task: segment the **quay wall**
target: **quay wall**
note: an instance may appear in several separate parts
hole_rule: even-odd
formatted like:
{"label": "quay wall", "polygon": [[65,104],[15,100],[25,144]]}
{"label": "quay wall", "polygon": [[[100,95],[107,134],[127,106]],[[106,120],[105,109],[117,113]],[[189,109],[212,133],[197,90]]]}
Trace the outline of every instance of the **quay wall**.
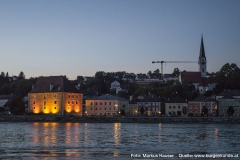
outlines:
{"label": "quay wall", "polygon": [[60,116],[50,115],[52,116],[46,115],[26,115],[18,116],[10,115],[6,116],[0,115],[0,123],[3,122],[68,122],[89,123],[239,123],[240,125],[240,118],[238,117],[140,117],[142,116],[131,117],[125,116],[127,117],[88,117],[82,116],[84,117],[74,116]]}

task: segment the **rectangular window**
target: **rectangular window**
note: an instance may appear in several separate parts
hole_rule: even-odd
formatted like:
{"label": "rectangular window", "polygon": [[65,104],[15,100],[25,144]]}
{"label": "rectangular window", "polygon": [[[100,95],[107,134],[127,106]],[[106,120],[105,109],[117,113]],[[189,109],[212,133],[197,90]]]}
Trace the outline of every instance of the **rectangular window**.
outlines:
{"label": "rectangular window", "polygon": [[169,109],[171,109],[171,106],[169,106]]}
{"label": "rectangular window", "polygon": [[78,104],[78,101],[76,101],[76,104]]}
{"label": "rectangular window", "polygon": [[78,98],[78,96],[75,97]]}
{"label": "rectangular window", "polygon": [[94,109],[97,110],[97,108]]}
{"label": "rectangular window", "polygon": [[70,95],[68,95],[68,98],[70,98]]}
{"label": "rectangular window", "polygon": [[109,102],[109,105],[111,105],[111,102]]}
{"label": "rectangular window", "polygon": [[175,106],[172,107],[175,109]]}
{"label": "rectangular window", "polygon": [[106,101],[105,104],[106,105],[107,105]]}
{"label": "rectangular window", "polygon": [[92,111],[92,106],[91,109]]}
{"label": "rectangular window", "polygon": [[177,107],[180,109],[180,106]]}
{"label": "rectangular window", "polygon": [[102,102],[100,102],[100,105],[102,105]]}
{"label": "rectangular window", "polygon": [[46,105],[46,101],[44,101],[44,105]]}
{"label": "rectangular window", "polygon": [[35,101],[32,103],[35,104]]}
{"label": "rectangular window", "polygon": [[68,101],[68,104],[70,104],[70,101]]}
{"label": "rectangular window", "polygon": [[106,111],[106,108],[105,109]]}
{"label": "rectangular window", "polygon": [[74,95],[72,95],[72,98],[74,98]]}
{"label": "rectangular window", "polygon": [[46,107],[43,108],[46,109]]}
{"label": "rectangular window", "polygon": [[108,109],[111,110],[111,108]]}
{"label": "rectangular window", "polygon": [[57,101],[54,101],[54,104],[57,104]]}
{"label": "rectangular window", "polygon": [[35,109],[35,108],[36,107],[32,108]]}
{"label": "rectangular window", "polygon": [[56,110],[56,106],[54,109]]}

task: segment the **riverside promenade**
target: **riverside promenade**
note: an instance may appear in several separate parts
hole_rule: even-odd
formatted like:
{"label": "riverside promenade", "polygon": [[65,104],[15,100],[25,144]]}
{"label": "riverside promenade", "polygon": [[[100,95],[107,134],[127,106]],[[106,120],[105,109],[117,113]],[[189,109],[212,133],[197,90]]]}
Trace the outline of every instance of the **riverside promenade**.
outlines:
{"label": "riverside promenade", "polygon": [[240,117],[151,117],[137,116],[129,117],[131,116],[115,117],[89,117],[85,116],[81,117],[77,116],[66,116],[46,115],[24,115],[20,116],[10,115],[5,116],[1,115],[0,118],[0,123],[3,122],[68,122],[89,123],[229,123],[227,124],[235,123],[239,123],[240,125]]}

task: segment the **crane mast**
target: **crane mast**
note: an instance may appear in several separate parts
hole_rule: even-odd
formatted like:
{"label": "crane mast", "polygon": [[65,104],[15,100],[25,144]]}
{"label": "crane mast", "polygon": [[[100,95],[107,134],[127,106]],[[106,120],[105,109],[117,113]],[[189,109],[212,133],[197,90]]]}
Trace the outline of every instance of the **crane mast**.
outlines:
{"label": "crane mast", "polygon": [[198,63],[198,61],[152,61],[152,63],[161,63],[161,78],[163,81],[163,64],[166,63]]}

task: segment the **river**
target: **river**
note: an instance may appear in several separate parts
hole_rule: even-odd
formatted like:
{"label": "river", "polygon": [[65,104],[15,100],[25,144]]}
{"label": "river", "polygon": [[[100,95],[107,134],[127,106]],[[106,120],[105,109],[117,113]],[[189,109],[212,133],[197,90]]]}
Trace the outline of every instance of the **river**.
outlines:
{"label": "river", "polygon": [[[116,123],[52,123],[48,122],[20,123],[13,123],[5,122],[0,124],[0,159],[87,159],[131,159],[135,158],[142,159],[191,159],[191,156],[217,156],[217,159],[239,159],[237,154],[240,154],[240,124],[166,124]],[[221,158],[225,156],[235,156],[231,158]]]}

